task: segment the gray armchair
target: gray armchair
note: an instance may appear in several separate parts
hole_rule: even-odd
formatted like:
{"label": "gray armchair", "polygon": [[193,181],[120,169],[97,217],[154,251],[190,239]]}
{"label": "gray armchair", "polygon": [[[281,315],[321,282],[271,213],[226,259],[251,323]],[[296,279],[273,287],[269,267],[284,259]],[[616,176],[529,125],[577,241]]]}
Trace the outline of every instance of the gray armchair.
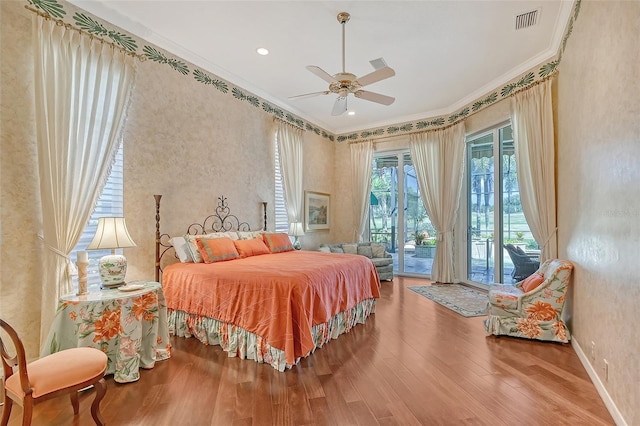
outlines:
{"label": "gray armchair", "polygon": [[385,245],[367,242],[361,243],[322,244],[318,250],[321,251],[335,253],[342,253],[362,255],[371,259],[378,273],[380,280],[392,281],[394,276],[393,273],[393,257],[385,250]]}

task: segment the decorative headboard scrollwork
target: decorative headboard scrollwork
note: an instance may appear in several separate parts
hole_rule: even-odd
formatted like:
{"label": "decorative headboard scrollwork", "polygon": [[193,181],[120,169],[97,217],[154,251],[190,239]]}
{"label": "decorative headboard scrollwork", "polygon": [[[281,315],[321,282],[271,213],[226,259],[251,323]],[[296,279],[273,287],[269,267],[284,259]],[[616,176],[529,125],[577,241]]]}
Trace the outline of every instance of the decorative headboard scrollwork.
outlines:
{"label": "decorative headboard scrollwork", "polygon": [[[208,216],[201,222],[195,222],[188,226],[184,235],[197,235],[220,232],[237,231],[252,231],[248,222],[241,222],[236,215],[231,214],[226,197],[219,196],[214,213]],[[159,281],[161,272],[163,268],[161,262],[166,253],[173,249],[171,242],[171,236],[166,233],[160,233],[160,202],[162,195],[154,195],[156,206],[156,236],[155,241],[156,245],[155,280]],[[262,202],[264,220],[262,230],[267,231],[267,202]],[[174,257],[177,257],[174,251]]]}
{"label": "decorative headboard scrollwork", "polygon": [[230,209],[227,203],[227,198],[223,196],[220,196],[214,213],[206,217],[202,223],[192,223],[187,230],[187,234],[194,235],[217,232],[236,231],[250,231],[250,225],[246,222],[242,222],[234,215],[230,213]]}

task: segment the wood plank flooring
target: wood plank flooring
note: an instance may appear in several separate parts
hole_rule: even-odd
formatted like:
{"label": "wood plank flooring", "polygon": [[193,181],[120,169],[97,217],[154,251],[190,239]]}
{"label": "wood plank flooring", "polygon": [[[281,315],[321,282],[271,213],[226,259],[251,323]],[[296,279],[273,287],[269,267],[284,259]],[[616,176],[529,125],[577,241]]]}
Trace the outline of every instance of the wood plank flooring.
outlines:
{"label": "wood plank flooring", "polygon": [[[158,363],[153,370],[143,370],[138,383],[118,384],[109,376],[107,394],[101,405],[102,418],[110,425],[454,425],[614,425],[613,421],[570,345],[547,343],[504,337],[486,337],[482,323],[483,317],[465,318],[405,288],[409,285],[429,284],[423,280],[396,277],[393,283],[383,282],[376,312],[367,323],[330,342],[287,372],[280,373],[268,366],[229,357],[216,346],[206,346],[193,339],[173,338],[172,358]],[[81,398],[80,415],[75,419],[68,397],[47,401],[35,407],[33,425],[91,425],[90,406],[94,391],[88,391]],[[9,425],[20,425],[21,409],[15,405]]]}

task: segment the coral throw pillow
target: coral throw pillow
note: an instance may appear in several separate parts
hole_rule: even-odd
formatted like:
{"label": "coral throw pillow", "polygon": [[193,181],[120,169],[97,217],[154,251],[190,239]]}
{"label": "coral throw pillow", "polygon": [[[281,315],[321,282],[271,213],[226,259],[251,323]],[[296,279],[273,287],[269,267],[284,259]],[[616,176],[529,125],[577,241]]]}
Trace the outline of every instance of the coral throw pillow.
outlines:
{"label": "coral throw pillow", "polygon": [[264,240],[260,237],[246,240],[238,240],[234,241],[235,247],[241,258],[265,254],[269,254],[270,252],[269,248],[265,244]]}
{"label": "coral throw pillow", "polygon": [[295,250],[290,240],[288,235],[284,233],[264,233],[263,235],[264,241],[271,252],[272,253],[276,253],[290,251]]}
{"label": "coral throw pillow", "polygon": [[211,263],[236,259],[240,257],[239,253],[237,251],[233,240],[226,238],[197,238],[196,241],[199,251],[205,263]]}
{"label": "coral throw pillow", "polygon": [[544,276],[541,274],[537,272],[535,272],[535,273],[526,278],[522,283],[521,287],[524,292],[529,292],[533,290],[539,286],[544,280]]}

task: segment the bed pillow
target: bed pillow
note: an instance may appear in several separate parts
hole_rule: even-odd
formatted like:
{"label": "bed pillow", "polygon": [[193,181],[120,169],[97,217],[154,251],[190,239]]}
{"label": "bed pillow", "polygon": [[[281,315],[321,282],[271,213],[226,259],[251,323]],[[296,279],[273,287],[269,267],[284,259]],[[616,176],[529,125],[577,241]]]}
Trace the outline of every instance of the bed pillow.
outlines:
{"label": "bed pillow", "polygon": [[526,293],[531,291],[538,287],[538,286],[544,282],[544,276],[536,271],[535,273],[526,278],[522,283],[521,288]]}
{"label": "bed pillow", "polygon": [[188,234],[184,236],[187,243],[187,247],[190,254],[192,258],[195,263],[203,263],[203,259],[196,241],[197,238],[207,238],[211,239],[222,238],[228,238],[232,240],[237,240],[239,235],[234,231],[230,231],[228,232],[219,232],[206,234],[192,235]]}
{"label": "bed pillow", "polygon": [[331,252],[329,247],[323,246],[324,247],[319,247],[318,250],[320,252],[330,253]]}
{"label": "bed pillow", "polygon": [[187,245],[187,249],[190,253],[194,263],[203,263],[203,260],[198,248],[196,241],[197,238],[205,237],[205,235],[185,235],[184,237],[186,241]]}
{"label": "bed pillow", "polygon": [[174,248],[176,254],[181,262],[184,263],[193,262],[193,258],[190,251],[188,247],[188,243],[184,237],[174,237],[170,239],[170,242]]}
{"label": "bed pillow", "polygon": [[226,237],[220,238],[196,238],[196,243],[198,246],[203,261],[208,264],[222,261],[226,261],[236,259],[240,257],[234,244],[234,241]]}
{"label": "bed pillow", "polygon": [[243,240],[248,240],[256,238],[262,238],[263,231],[237,231],[236,233],[238,237],[238,239]]}
{"label": "bed pillow", "polygon": [[269,248],[265,244],[264,240],[260,237],[246,240],[240,239],[233,242],[238,253],[241,258],[265,254],[269,254],[270,252]]}
{"label": "bed pillow", "polygon": [[284,233],[264,233],[263,236],[264,241],[271,253],[277,253],[289,251],[295,250],[290,240],[288,235]]}

